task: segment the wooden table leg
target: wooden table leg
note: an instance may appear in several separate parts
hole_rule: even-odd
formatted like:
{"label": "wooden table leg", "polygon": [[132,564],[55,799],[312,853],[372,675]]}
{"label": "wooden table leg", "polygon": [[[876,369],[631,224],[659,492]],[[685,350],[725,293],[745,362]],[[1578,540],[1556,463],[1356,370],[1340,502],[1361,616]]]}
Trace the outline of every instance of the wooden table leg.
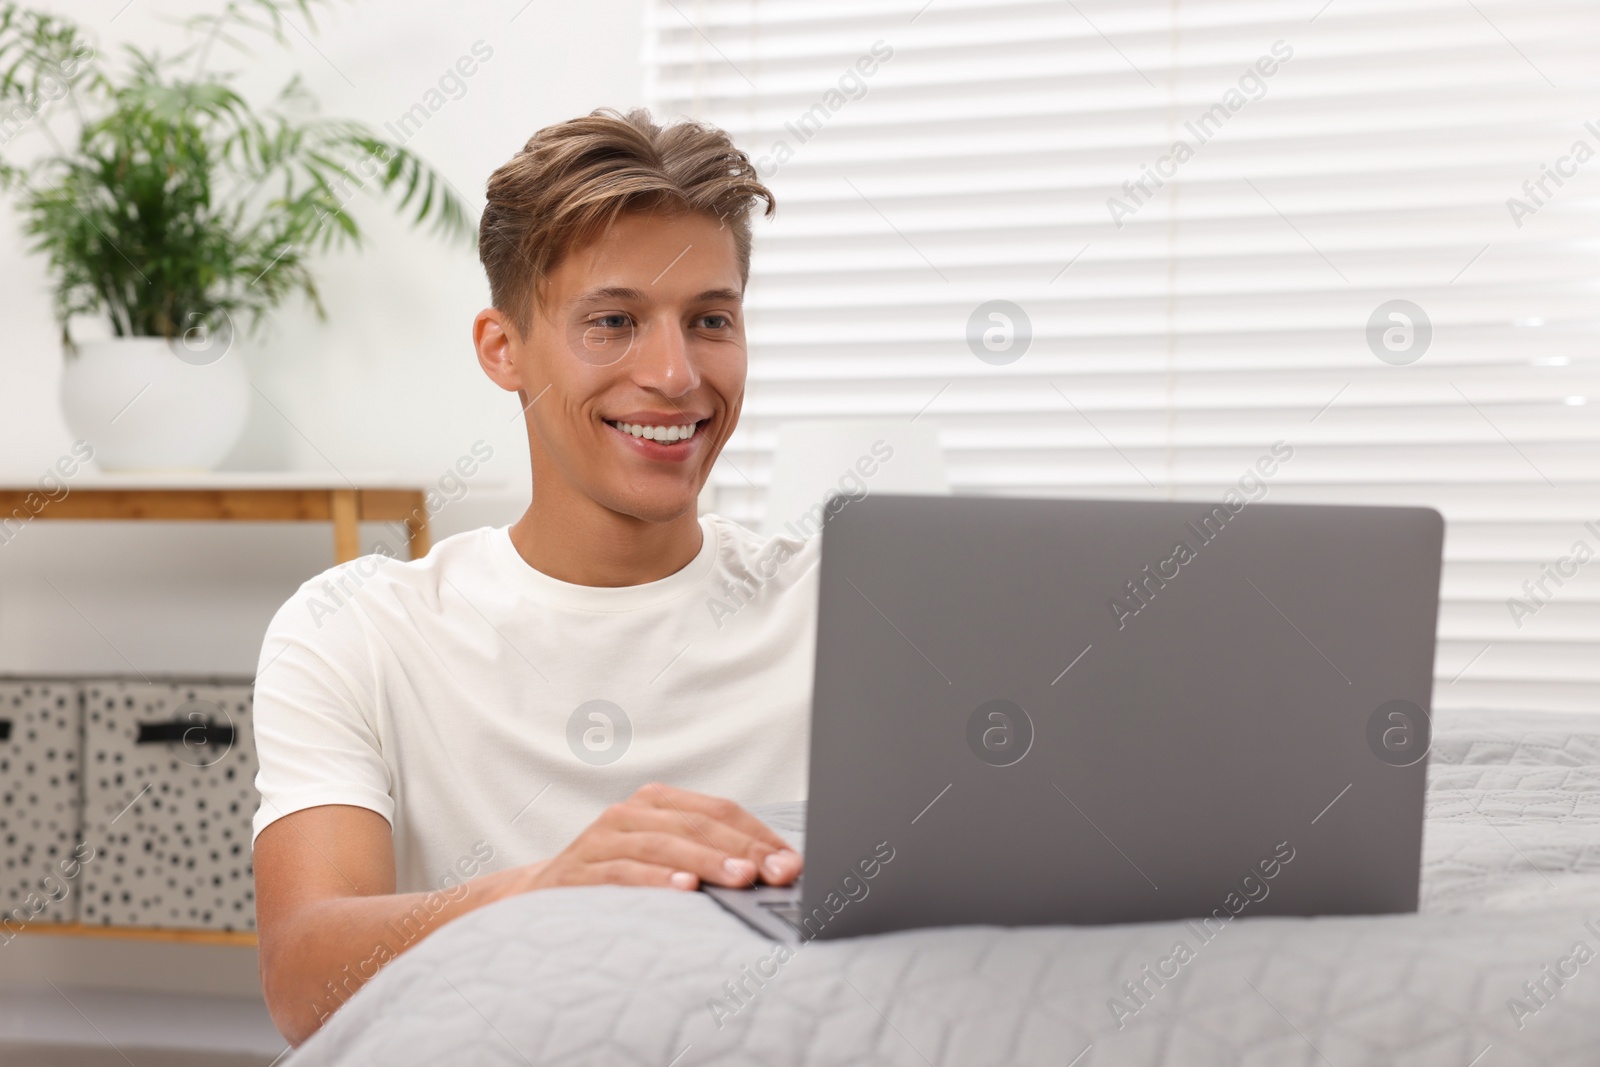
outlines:
{"label": "wooden table leg", "polygon": [[336,564],[355,560],[360,554],[359,514],[357,492],[353,489],[334,489],[330,495],[330,510],[334,531],[334,559]]}
{"label": "wooden table leg", "polygon": [[428,515],[424,495],[420,490],[415,495],[416,506],[406,520],[405,524],[407,530],[409,555],[412,560],[420,559],[429,551],[431,544]]}

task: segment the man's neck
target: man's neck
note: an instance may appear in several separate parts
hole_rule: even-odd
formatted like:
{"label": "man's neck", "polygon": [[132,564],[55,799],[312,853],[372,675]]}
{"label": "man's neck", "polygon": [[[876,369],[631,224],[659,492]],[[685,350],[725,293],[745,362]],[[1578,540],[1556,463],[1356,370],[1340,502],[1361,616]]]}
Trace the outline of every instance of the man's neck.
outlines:
{"label": "man's neck", "polygon": [[667,522],[651,522],[618,513],[587,499],[561,502],[541,501],[538,491],[525,514],[510,529],[511,541],[524,562],[545,575],[572,584],[596,587],[620,587],[644,584],[667,577],[688,565],[700,551],[703,537],[699,521],[693,510]]}

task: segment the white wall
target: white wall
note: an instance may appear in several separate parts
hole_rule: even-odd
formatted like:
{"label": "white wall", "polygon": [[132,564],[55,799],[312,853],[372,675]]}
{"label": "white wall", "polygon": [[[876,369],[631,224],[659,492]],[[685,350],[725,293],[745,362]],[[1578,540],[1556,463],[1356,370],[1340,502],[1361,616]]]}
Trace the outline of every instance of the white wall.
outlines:
{"label": "white wall", "polygon": [[[319,277],[330,320],[319,323],[303,306],[286,307],[267,337],[245,348],[254,382],[278,410],[256,402],[245,439],[226,464],[232,468],[405,472],[435,480],[479,438],[495,451],[466,497],[435,517],[435,536],[517,516],[528,498],[526,450],[515,399],[492,386],[476,366],[470,346],[470,319],[487,301],[487,287],[473,249],[414,232],[359,195],[352,208],[371,231],[366,250],[334,255],[320,265]],[[242,86],[271,91],[298,70],[331,115],[357,117],[379,126],[406,111],[479,39],[494,50],[459,98],[440,108],[410,143],[478,207],[487,175],[540,127],[600,107],[639,104],[642,0],[450,0],[385,0],[336,6],[311,46],[297,36],[289,49],[262,41]],[[249,675],[269,616],[296,585],[331,562],[331,532],[324,526],[35,523],[0,551],[0,673],[192,673]],[[72,444],[56,403],[61,357],[42,259],[24,253],[14,210],[0,207],[0,398],[0,479],[32,481]],[[241,992],[255,987],[254,951],[204,951],[39,937],[0,948],[0,986],[43,983]],[[35,0],[80,22],[112,61],[124,41],[155,48],[176,33],[164,19],[213,6],[197,0]]]}
{"label": "white wall", "polygon": [[[255,400],[246,436],[225,465],[231,468],[406,472],[435,480],[479,438],[495,450],[467,497],[436,516],[436,536],[517,516],[527,499],[527,461],[515,399],[492,386],[476,366],[470,347],[470,319],[487,301],[487,285],[469,242],[450,244],[396,220],[383,206],[358,193],[351,207],[371,233],[365,250],[335,253],[320,264],[319,279],[330,319],[321,323],[298,301],[275,318],[268,336],[244,344],[253,382],[272,403]],[[449,100],[409,142],[478,208],[486,176],[540,127],[605,105],[624,107],[640,102],[642,0],[403,2],[334,4],[309,44],[291,31],[291,47],[261,41],[241,86],[266,95],[297,71],[321,100],[326,115],[359,117],[377,126],[400,117],[478,40],[494,50],[458,99]],[[126,672],[130,659],[142,672],[250,674],[262,630],[272,611],[299,582],[329,564],[332,541],[326,527],[35,524],[0,551],[0,672]],[[0,348],[0,477],[34,479],[72,444],[56,399],[61,357],[42,258],[25,254],[15,210],[0,207],[0,311],[7,327]],[[165,19],[210,7],[201,0],[42,0],[41,5],[71,16],[90,32],[102,62],[114,62],[124,41],[157,48],[177,33]],[[237,61],[224,49],[216,65]]]}

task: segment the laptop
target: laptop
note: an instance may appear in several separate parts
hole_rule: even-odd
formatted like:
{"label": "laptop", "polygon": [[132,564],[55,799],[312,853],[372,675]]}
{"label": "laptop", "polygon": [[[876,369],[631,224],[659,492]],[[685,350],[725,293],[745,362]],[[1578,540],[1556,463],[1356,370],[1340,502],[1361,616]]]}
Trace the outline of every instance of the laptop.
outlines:
{"label": "laptop", "polygon": [[789,942],[958,925],[1102,924],[1191,919],[1210,926],[1236,917],[1399,913],[1417,910],[1443,519],[1426,508],[1017,499],[873,495],[830,503],[822,545],[803,877],[797,886],[707,891],[764,935]]}

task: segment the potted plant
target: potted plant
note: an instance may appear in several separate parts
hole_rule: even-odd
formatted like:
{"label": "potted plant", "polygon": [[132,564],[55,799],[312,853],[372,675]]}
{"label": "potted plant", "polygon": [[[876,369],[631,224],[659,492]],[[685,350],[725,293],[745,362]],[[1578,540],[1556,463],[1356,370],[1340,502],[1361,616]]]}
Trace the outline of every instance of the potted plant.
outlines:
{"label": "potted plant", "polygon": [[[363,230],[345,206],[357,191],[368,190],[447,237],[469,236],[476,224],[447,181],[416,155],[358,122],[321,117],[303,84],[293,78],[267,106],[255,107],[232,87],[232,72],[210,69],[218,44],[242,49],[241,32],[263,33],[284,44],[288,15],[311,21],[316,0],[235,0],[185,23],[191,42],[170,57],[129,46],[115,65],[96,54],[72,20],[6,3],[0,3],[0,185],[17,196],[25,232],[48,261],[65,352],[61,402],[69,425],[107,469],[213,468],[237,441],[248,413],[250,388],[239,354],[232,350],[236,332],[257,333],[270,312],[297,293],[325,318],[310,257],[329,248],[360,245]],[[93,315],[110,322],[110,339],[73,343],[73,318]],[[37,149],[26,159],[17,152],[32,136]],[[57,132],[61,120],[72,127],[71,137]]]}

